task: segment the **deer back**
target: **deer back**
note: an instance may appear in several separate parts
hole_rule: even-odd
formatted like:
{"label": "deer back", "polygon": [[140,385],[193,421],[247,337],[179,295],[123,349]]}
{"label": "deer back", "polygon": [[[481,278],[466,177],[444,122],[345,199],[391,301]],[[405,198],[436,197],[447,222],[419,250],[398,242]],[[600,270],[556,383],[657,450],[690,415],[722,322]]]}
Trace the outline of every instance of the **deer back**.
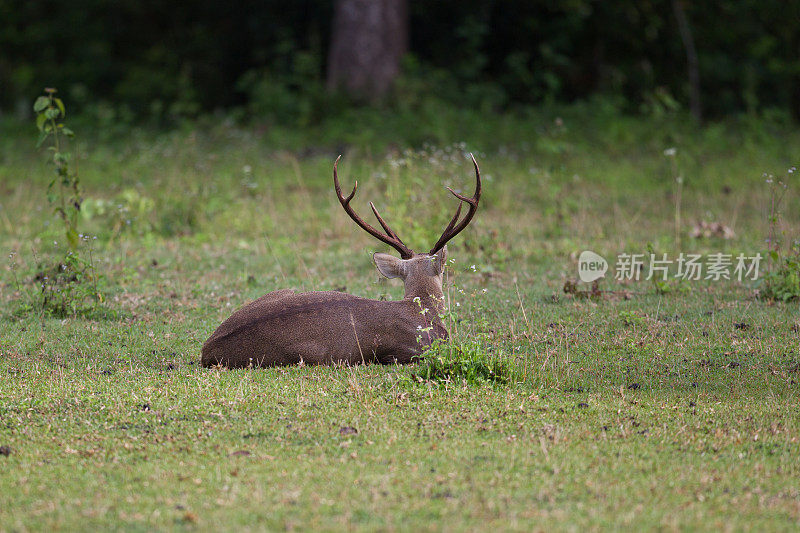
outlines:
{"label": "deer back", "polygon": [[447,333],[437,318],[423,315],[419,305],[412,300],[390,301],[376,301],[338,292],[319,292],[297,293],[288,289],[267,294],[239,309],[218,327],[202,347],[202,365],[207,366],[222,365],[228,367],[268,366],[297,364],[302,361],[308,364],[334,363],[338,362],[354,364],[365,362],[408,363],[436,338],[446,337]]}

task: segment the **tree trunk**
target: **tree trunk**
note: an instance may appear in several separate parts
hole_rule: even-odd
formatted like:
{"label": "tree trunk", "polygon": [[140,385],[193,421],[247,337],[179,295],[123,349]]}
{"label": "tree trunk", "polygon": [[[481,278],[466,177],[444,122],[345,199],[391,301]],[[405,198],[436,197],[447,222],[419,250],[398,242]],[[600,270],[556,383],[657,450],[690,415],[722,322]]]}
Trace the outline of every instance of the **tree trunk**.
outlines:
{"label": "tree trunk", "polygon": [[690,92],[690,110],[695,119],[699,122],[702,120],[702,111],[698,57],[692,33],[682,4],[682,0],[672,0],[672,8],[678,24],[678,28],[684,47],[687,58],[688,75]]}
{"label": "tree trunk", "polygon": [[408,46],[408,11],[407,0],[337,0],[332,30],[332,39],[328,61],[327,85],[329,90],[342,89],[352,96],[359,98],[374,99],[386,95],[400,71],[400,61]]}

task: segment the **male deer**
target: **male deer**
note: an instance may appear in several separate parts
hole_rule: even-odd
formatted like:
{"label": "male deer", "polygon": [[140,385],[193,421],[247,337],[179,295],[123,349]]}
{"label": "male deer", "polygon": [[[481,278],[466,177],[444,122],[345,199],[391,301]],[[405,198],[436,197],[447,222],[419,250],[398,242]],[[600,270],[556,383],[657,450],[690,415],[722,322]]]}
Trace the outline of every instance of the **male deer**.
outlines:
{"label": "male deer", "polygon": [[[481,192],[480,170],[473,156],[477,187],[472,197],[465,197],[448,188],[460,201],[458,208],[441,236],[428,253],[419,254],[408,248],[382,218],[371,201],[370,207],[385,233],[379,231],[361,219],[349,204],[357,190],[357,181],[349,196],[343,197],[337,174],[338,157],[333,168],[334,189],[344,210],[357,225],[379,240],[391,246],[400,253],[401,259],[382,253],[374,253],[373,258],[379,272],[388,278],[401,278],[405,286],[405,295],[402,301],[382,301],[367,299],[339,292],[317,292],[295,293],[291,288],[272,292],[240,308],[218,327],[202,347],[202,365],[209,366],[239,367],[287,365],[303,362],[310,364],[337,363],[354,364],[378,361],[384,364],[412,362],[433,340],[447,338],[448,334],[440,317],[445,308],[442,281],[446,258],[446,243],[467,227],[477,210]],[[459,221],[463,202],[469,205],[467,214]]]}

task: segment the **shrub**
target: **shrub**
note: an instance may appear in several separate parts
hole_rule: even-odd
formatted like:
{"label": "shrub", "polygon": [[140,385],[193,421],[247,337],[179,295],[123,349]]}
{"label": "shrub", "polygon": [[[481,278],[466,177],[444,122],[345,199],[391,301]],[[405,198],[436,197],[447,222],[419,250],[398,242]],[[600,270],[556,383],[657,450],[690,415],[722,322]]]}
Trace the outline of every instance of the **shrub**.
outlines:
{"label": "shrub", "polygon": [[780,258],[775,254],[776,267],[766,273],[763,279],[763,288],[759,294],[762,298],[772,300],[786,302],[800,299],[800,255],[787,256]]}
{"label": "shrub", "polygon": [[450,340],[434,342],[420,358],[420,366],[413,371],[411,377],[414,382],[421,383],[430,382],[442,385],[451,384],[455,385],[462,384],[475,385],[485,383],[507,384],[514,378],[514,371],[509,361],[502,352],[490,353],[492,349],[473,341],[455,342]]}
{"label": "shrub", "polygon": [[55,171],[47,189],[47,200],[55,214],[61,222],[68,247],[63,256],[45,260],[39,263],[37,272],[33,279],[39,291],[39,298],[30,298],[28,302],[20,305],[16,314],[22,315],[32,312],[61,318],[95,310],[103,298],[98,289],[99,278],[94,265],[91,238],[79,232],[78,226],[83,198],[78,174],[70,164],[71,154],[65,151],[66,139],[74,137],[74,132],[63,123],[66,113],[64,102],[55,96],[57,89],[47,88],[44,95],[38,97],[33,104],[39,136],[37,147],[47,143],[48,158]]}

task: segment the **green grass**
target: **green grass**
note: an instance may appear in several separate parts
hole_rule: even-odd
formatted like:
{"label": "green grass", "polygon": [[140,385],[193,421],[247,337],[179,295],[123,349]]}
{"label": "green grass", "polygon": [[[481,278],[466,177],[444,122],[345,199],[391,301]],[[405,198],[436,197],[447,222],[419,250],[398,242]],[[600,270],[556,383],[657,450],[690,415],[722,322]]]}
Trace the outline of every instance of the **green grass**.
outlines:
{"label": "green grass", "polygon": [[[224,125],[165,134],[133,132],[128,140],[84,141],[73,148],[87,199],[108,210],[84,221],[105,300],[97,307],[62,319],[38,313],[35,274],[63,254],[63,238],[44,198],[50,170],[27,136],[6,125],[0,147],[0,248],[7,258],[0,271],[0,442],[11,453],[0,456],[0,530],[89,529],[553,530],[614,529],[786,530],[800,526],[800,315],[797,304],[759,300],[753,282],[690,282],[658,295],[650,282],[601,282],[599,299],[563,294],[564,282],[577,278],[577,254],[588,248],[610,258],[620,252],[645,253],[649,241],[658,253],[763,252],[770,196],[761,174],[784,175],[800,153],[800,135],[792,129],[746,120],[697,129],[683,122],[601,117],[577,106],[552,115],[443,121],[429,136],[437,148],[393,148],[390,133],[342,133],[346,149],[332,149],[331,132],[293,132],[292,138]],[[509,383],[467,379],[416,380],[425,366],[299,367],[245,371],[200,369],[198,349],[214,328],[238,306],[274,289],[343,290],[365,297],[402,297],[400,285],[379,279],[368,253],[384,249],[353,225],[338,206],[330,184],[333,158],[344,151],[340,172],[344,189],[358,178],[357,210],[366,216],[371,199],[409,245],[421,249],[435,240],[455,206],[443,186],[470,188],[473,178],[464,151],[475,151],[485,178],[483,204],[472,226],[451,244],[447,286],[454,346],[446,357],[467,353],[466,374],[501,356],[511,370]],[[790,183],[779,228],[784,242],[800,236],[796,183]],[[665,149],[673,147],[683,179],[680,249],[674,239],[675,187]],[[736,232],[730,240],[690,238],[691,227],[702,220],[724,223]]]}

